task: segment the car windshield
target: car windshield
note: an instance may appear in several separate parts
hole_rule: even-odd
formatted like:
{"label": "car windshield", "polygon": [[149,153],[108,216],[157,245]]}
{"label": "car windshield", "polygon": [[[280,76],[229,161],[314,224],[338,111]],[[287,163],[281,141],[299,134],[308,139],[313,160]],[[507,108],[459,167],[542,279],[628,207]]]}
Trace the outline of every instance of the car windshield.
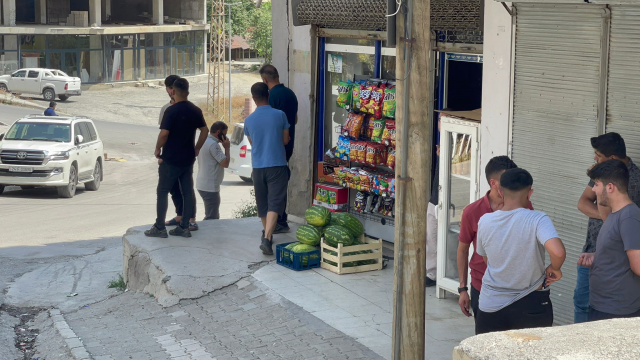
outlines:
{"label": "car windshield", "polygon": [[45,123],[23,122],[19,122],[12,126],[7,133],[5,140],[37,141],[66,142],[71,142],[71,136],[70,125],[66,124]]}
{"label": "car windshield", "polygon": [[238,145],[243,142],[244,136],[244,124],[240,125],[241,124],[236,124],[234,127],[232,134],[229,140],[231,144]]}

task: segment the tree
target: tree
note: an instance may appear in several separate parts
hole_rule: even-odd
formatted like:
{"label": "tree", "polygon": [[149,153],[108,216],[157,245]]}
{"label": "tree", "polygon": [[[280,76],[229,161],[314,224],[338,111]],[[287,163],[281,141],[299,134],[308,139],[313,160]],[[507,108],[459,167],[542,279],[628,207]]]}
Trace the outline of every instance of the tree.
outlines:
{"label": "tree", "polygon": [[[251,27],[254,14],[258,9],[256,9],[255,0],[229,0],[229,2],[234,3],[240,2],[242,4],[229,7],[225,5],[225,22],[228,22],[228,12],[231,7],[231,12],[232,34],[246,37],[248,34],[248,29]],[[207,13],[211,12],[211,0],[207,0]],[[226,34],[227,29],[224,29]]]}
{"label": "tree", "polygon": [[272,22],[271,3],[263,3],[261,8],[255,10],[253,16],[253,25],[249,30],[249,40],[252,46],[257,52],[259,56],[264,58],[266,63],[271,63],[272,57]]}

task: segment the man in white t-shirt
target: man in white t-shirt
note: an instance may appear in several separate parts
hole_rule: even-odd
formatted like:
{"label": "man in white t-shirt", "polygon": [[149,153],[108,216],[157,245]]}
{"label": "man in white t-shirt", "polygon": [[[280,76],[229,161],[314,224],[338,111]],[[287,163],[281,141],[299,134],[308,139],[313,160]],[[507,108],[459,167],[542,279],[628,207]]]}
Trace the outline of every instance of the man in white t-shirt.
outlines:
{"label": "man in white t-shirt", "polygon": [[[562,277],[561,267],[566,257],[565,249],[549,217],[544,212],[527,209],[533,192],[532,188],[533,178],[525,169],[516,168],[505,171],[500,178],[500,192],[504,199],[503,209],[483,215],[479,221],[477,236],[478,253],[488,265],[482,281],[482,287],[479,300],[479,313],[476,320],[476,334],[509,330],[553,326],[553,312],[548,286]],[[550,254],[551,263],[545,270],[545,250]]]}
{"label": "man in white t-shirt", "polygon": [[[203,199],[205,207],[205,216],[204,220],[216,220],[220,218],[219,211],[221,199],[220,196],[220,187],[224,177],[224,168],[228,168],[230,161],[230,142],[227,136],[228,127],[223,121],[217,121],[210,127],[210,133],[201,150],[197,158],[199,168],[196,183],[196,188]],[[220,144],[225,149],[222,151]]]}

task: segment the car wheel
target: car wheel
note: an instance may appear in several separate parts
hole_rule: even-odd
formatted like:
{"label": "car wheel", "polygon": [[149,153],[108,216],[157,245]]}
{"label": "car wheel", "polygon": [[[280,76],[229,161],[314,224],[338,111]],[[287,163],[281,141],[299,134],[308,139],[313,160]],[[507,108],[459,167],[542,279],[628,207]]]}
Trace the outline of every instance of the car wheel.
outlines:
{"label": "car wheel", "polygon": [[96,163],[93,176],[94,176],[94,180],[85,184],[85,189],[91,191],[96,191],[99,189],[101,182],[101,166],[99,161],[96,161]]}
{"label": "car wheel", "polygon": [[0,196],[4,191],[5,187],[4,185],[0,185]]}
{"label": "car wheel", "polygon": [[64,101],[68,100],[69,96],[63,95],[59,95],[58,97],[60,101]]}
{"label": "car wheel", "polygon": [[7,88],[6,84],[0,84],[0,91],[4,92],[8,92],[8,88]]}
{"label": "car wheel", "polygon": [[56,94],[55,96],[55,91],[52,89],[45,89],[43,92],[43,96],[45,100],[50,101],[51,101],[55,100]]}
{"label": "car wheel", "polygon": [[76,192],[78,176],[77,174],[77,170],[75,166],[71,166],[69,176],[69,182],[66,186],[58,187],[57,189],[59,197],[66,198],[73,198]]}
{"label": "car wheel", "polygon": [[243,182],[251,183],[253,182],[252,178],[244,177],[240,176],[241,180],[245,181]]}

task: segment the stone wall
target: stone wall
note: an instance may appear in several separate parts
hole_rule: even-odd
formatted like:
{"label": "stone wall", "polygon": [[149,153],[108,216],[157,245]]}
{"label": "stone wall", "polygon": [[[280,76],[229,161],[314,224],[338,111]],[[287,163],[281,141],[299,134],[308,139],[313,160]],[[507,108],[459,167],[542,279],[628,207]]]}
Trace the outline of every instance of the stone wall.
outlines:
{"label": "stone wall", "polygon": [[66,23],[68,17],[70,13],[70,0],[47,0],[47,23],[49,24],[56,25],[60,23]]}
{"label": "stone wall", "polygon": [[640,318],[610,320],[548,328],[519,330],[487,334],[471,337],[463,341],[454,349],[453,360],[506,360],[519,359],[538,360],[559,359],[602,360],[606,359],[625,360],[635,360],[640,359]]}

